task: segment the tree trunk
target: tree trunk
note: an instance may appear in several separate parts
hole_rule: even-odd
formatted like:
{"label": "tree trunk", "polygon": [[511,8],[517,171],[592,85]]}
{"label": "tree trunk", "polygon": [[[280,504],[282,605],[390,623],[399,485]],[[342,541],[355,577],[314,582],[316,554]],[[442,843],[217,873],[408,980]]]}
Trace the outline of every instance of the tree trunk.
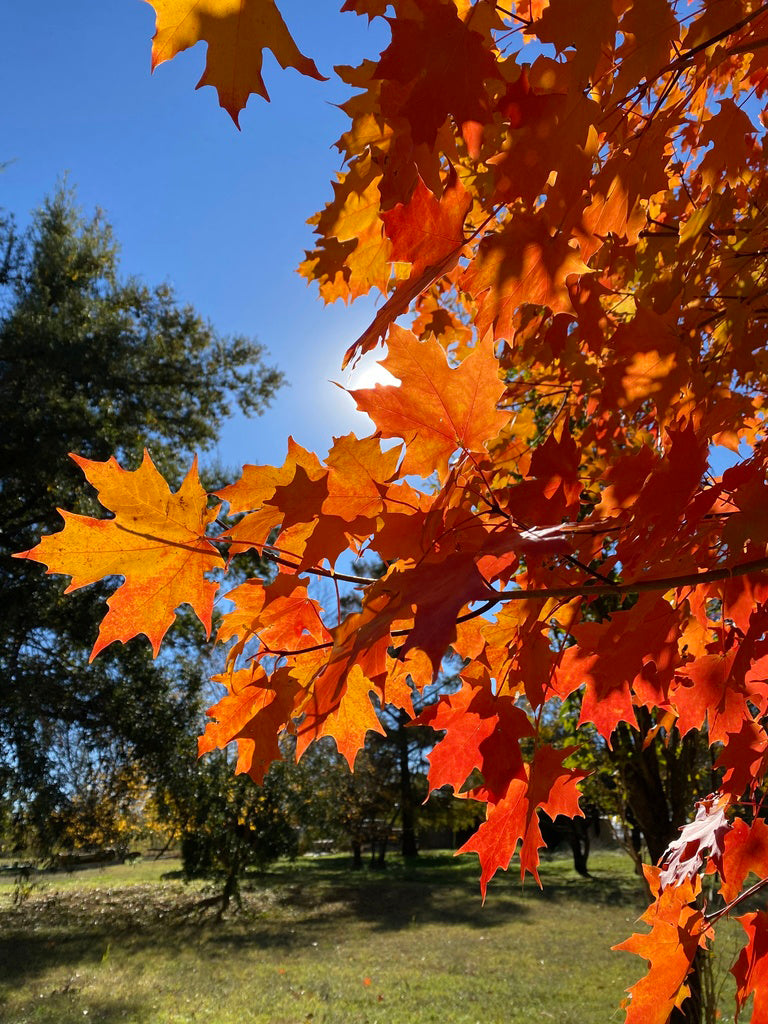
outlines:
{"label": "tree trunk", "polygon": [[231,901],[234,897],[239,903],[239,869],[240,867],[239,858],[235,857],[232,863],[230,863],[229,869],[220,897],[220,903],[218,911],[216,915],[216,922],[220,923],[229,907]]}
{"label": "tree trunk", "polygon": [[353,856],[353,868],[357,870],[363,868],[362,853],[362,843],[357,839],[352,839],[351,843]]}
{"label": "tree trunk", "polygon": [[400,777],[401,821],[402,828],[401,845],[401,853],[404,858],[415,858],[418,854],[418,848],[416,836],[416,811],[410,770],[408,744],[408,737],[405,727],[408,717],[402,710],[399,714],[399,728],[397,732],[399,767]]}
{"label": "tree trunk", "polygon": [[581,875],[588,878],[590,877],[588,869],[588,858],[590,850],[590,845],[589,828],[588,824],[582,823],[580,819],[574,819],[573,826],[570,836],[570,843],[573,855],[575,870]]}

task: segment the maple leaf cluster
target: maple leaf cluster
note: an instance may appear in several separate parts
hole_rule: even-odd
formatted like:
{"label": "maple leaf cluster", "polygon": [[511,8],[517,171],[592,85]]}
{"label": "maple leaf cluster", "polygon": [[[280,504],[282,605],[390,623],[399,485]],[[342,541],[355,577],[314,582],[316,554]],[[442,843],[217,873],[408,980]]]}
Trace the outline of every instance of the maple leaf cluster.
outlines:
{"label": "maple leaf cluster", "polygon": [[[208,572],[252,548],[273,562],[275,575],[230,589],[217,638],[230,646],[222,697],[200,742],[201,752],[237,743],[237,769],[260,782],[284,732],[294,733],[299,758],[313,740],[330,735],[351,766],[384,703],[413,714],[413,696],[433,683],[447,650],[462,660],[461,687],[414,719],[443,732],[430,755],[430,783],[483,801],[487,818],[464,848],[480,858],[482,886],[514,856],[536,878],[542,840],[536,813],[578,815],[581,772],[540,734],[543,711],[579,692],[582,715],[609,745],[616,729],[650,713],[664,734],[702,731],[715,752],[720,785],[659,867],[646,870],[654,902],[643,918],[652,929],[620,946],[649,960],[649,975],[631,990],[627,1020],[663,1022],[683,1002],[696,951],[712,942],[717,919],[701,905],[700,873],[717,870],[726,910],[740,903],[748,874],[768,880],[768,830],[757,812],[768,762],[768,443],[765,438],[768,199],[763,101],[768,85],[768,8],[748,0],[590,0],[588,18],[581,0],[394,0],[346,0],[343,10],[388,20],[392,40],[378,58],[336,71],[355,92],[343,107],[351,123],[337,144],[345,164],[327,206],[312,220],[318,240],[300,268],[328,303],[378,291],[384,299],[372,323],[348,349],[345,364],[384,343],[383,365],[398,383],[350,392],[375,427],[370,437],[338,437],[323,460],[290,440],[283,466],[245,466],[241,478],[209,501],[192,474],[172,496],[148,460],[135,472],[78,459],[114,518],[103,522],[65,515],[65,530],[24,554],[72,577],[72,590],[105,575],[126,577],[111,602],[95,648],[144,632],[157,649],[179,603],[190,602],[208,629],[214,590]],[[260,75],[262,47],[305,74],[321,76],[291,40],[272,0],[152,0],[158,16],[154,63],[203,38],[209,43],[206,75],[235,119],[251,91],[267,95]],[[734,968],[739,1006],[754,992],[754,1021],[768,1016],[768,911],[741,916],[748,942]],[[384,575],[366,579],[343,569],[363,554],[381,559]],[[322,608],[310,583],[330,580],[338,599]],[[733,466],[720,473],[711,464],[715,447],[731,450]],[[343,614],[343,586],[357,587],[360,609]]]}

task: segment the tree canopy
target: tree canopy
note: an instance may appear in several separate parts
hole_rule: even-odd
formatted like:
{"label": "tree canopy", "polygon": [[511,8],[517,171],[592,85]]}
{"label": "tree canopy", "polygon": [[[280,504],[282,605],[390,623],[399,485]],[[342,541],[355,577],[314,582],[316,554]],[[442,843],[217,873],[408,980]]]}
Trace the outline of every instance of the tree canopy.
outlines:
{"label": "tree canopy", "polygon": [[[650,963],[626,1003],[629,1024],[691,1015],[691,973],[699,952],[715,941],[718,920],[742,904],[749,874],[768,884],[768,833],[761,815],[766,767],[768,542],[765,526],[766,260],[765,60],[768,8],[745,0],[595,0],[586,6],[576,0],[347,0],[342,10],[388,21],[392,39],[378,58],[335,70],[354,92],[343,106],[351,124],[336,144],[344,161],[328,205],[313,219],[318,241],[300,267],[327,302],[379,291],[385,299],[370,326],[347,348],[346,364],[384,342],[383,364],[398,383],[351,392],[375,425],[371,437],[339,437],[323,459],[290,442],[283,466],[246,466],[240,479],[210,498],[190,483],[172,498],[110,462],[79,460],[107,508],[122,516],[123,532],[174,546],[195,586],[170,598],[161,572],[147,579],[128,542],[110,555],[110,574],[126,577],[100,632],[99,646],[143,632],[158,644],[178,602],[195,602],[215,558],[222,569],[255,548],[278,567],[273,581],[248,580],[233,591],[217,638],[229,645],[226,695],[211,711],[201,751],[238,743],[237,770],[261,779],[284,731],[295,735],[298,757],[319,737],[331,736],[351,766],[369,730],[381,731],[373,700],[413,712],[412,692],[431,685],[449,648],[463,661],[462,687],[417,719],[445,732],[430,755],[430,787],[451,786],[487,804],[486,820],[462,849],[480,857],[482,890],[517,851],[521,874],[536,874],[542,840],[537,813],[579,815],[580,769],[542,726],[571,695],[607,746],[638,730],[669,751],[694,734],[711,748],[713,793],[688,810],[694,818],[645,875],[654,900],[644,918],[651,930],[621,944]],[[253,90],[264,95],[260,51],[268,46],[282,64],[317,77],[317,68],[295,45],[271,0],[153,0],[159,19],[153,59],[156,64],[201,39],[209,44],[204,76],[235,120]],[[82,584],[98,576],[105,522],[85,519],[23,553]],[[768,914],[753,910],[739,916],[747,942],[734,967],[739,1009],[755,993],[753,1021],[766,1017]],[[307,586],[318,577],[359,588],[361,610],[342,615],[340,599],[323,608]],[[364,551],[379,556],[387,570],[378,578],[359,577],[344,568]],[[701,902],[701,875],[718,872],[720,909]],[[185,506],[185,541],[178,534],[178,506]]]}
{"label": "tree canopy", "polygon": [[195,451],[211,449],[234,401],[248,414],[261,411],[280,382],[280,374],[266,365],[259,345],[245,338],[223,339],[190,307],[179,304],[168,285],[153,286],[119,276],[118,248],[102,215],[88,218],[78,209],[72,192],[62,186],[39,208],[28,231],[20,232],[10,216],[0,226],[0,397],[5,410],[0,445],[0,669],[3,680],[0,720],[0,792],[20,824],[32,826],[45,846],[59,814],[73,795],[67,747],[80,745],[82,758],[93,767],[106,751],[110,762],[143,758],[145,766],[162,764],[168,748],[195,729],[204,677],[200,644],[179,634],[172,661],[153,664],[142,645],[131,644],[86,669],[101,615],[101,593],[85,593],[64,604],[59,581],[44,581],[10,555],[58,523],[57,504],[92,512],[96,504],[83,492],[77,468],[66,455],[75,450],[100,459],[116,451],[126,462],[135,462],[146,443],[171,479]]}

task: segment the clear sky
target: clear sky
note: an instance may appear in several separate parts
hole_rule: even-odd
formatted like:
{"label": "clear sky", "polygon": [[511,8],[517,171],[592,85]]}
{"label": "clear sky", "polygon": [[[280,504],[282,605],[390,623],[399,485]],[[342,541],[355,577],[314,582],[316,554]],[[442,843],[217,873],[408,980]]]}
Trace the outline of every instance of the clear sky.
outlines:
{"label": "clear sky", "polygon": [[251,96],[238,132],[210,87],[194,91],[204,65],[204,43],[149,73],[154,11],[141,0],[9,0],[0,6],[0,79],[4,101],[0,115],[0,161],[8,164],[0,179],[0,205],[24,222],[65,173],[86,213],[102,207],[122,248],[122,272],[141,276],[150,286],[166,280],[222,333],[256,336],[290,380],[267,415],[249,422],[241,419],[226,425],[218,454],[226,465],[283,461],[287,434],[324,455],[332,437],[354,429],[361,437],[371,425],[328,379],[356,383],[340,371],[341,355],[367,322],[374,307],[371,301],[325,307],[316,293],[295,271],[313,237],[305,221],[331,197],[330,182],[341,163],[333,144],[348,124],[336,105],[348,97],[348,89],[334,77],[332,67],[376,56],[389,40],[386,23],[339,12],[341,0],[279,0],[279,6],[300,48],[331,81],[322,84],[280,67],[265,50],[264,76],[272,103]]}

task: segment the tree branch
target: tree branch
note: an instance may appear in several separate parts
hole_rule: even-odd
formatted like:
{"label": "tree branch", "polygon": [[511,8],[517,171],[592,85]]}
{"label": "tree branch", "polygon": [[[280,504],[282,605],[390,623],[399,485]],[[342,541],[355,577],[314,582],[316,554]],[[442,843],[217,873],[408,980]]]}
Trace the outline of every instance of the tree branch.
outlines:
{"label": "tree branch", "polygon": [[593,596],[612,594],[626,594],[653,591],[660,591],[687,586],[696,586],[701,584],[743,576],[748,574],[768,571],[768,557],[733,566],[669,577],[645,579],[607,585],[602,584],[546,588],[535,588],[506,592],[499,592],[494,602],[558,597]]}

